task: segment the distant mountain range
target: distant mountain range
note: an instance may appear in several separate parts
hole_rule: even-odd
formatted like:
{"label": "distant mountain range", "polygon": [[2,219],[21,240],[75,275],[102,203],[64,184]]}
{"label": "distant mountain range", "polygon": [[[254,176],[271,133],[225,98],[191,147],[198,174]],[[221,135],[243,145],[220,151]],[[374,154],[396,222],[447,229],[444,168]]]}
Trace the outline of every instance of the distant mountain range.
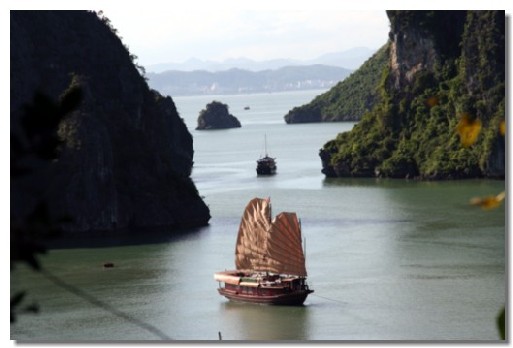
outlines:
{"label": "distant mountain range", "polygon": [[330,88],[350,74],[352,70],[344,68],[317,64],[304,66],[287,66],[272,70],[253,71],[234,68],[228,70],[212,72],[204,70],[186,71],[171,70],[160,73],[147,73],[149,86],[163,94],[172,96],[183,95],[222,94],[238,94],[268,92],[273,92]]}
{"label": "distant mountain range", "polygon": [[234,68],[253,71],[258,71],[270,69],[277,69],[286,66],[309,65],[315,65],[319,64],[345,68],[355,70],[373,54],[378,50],[365,47],[357,47],[348,50],[329,53],[320,56],[314,59],[307,60],[277,59],[262,61],[256,61],[251,59],[245,58],[228,59],[222,62],[210,61],[206,61],[194,58],[188,60],[182,63],[164,63],[144,66],[147,72],[160,73],[168,70],[191,71],[197,70],[218,71],[226,70]]}

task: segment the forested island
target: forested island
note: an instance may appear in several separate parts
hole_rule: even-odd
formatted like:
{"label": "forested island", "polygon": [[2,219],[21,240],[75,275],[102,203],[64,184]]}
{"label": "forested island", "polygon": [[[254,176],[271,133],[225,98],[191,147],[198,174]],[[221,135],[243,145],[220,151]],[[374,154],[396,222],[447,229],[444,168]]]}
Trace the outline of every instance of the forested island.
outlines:
{"label": "forested island", "polygon": [[218,101],[213,101],[206,105],[205,109],[201,110],[197,120],[197,130],[219,129],[236,128],[241,128],[241,123],[236,117],[229,113],[228,107],[229,106],[225,104]]}
{"label": "forested island", "polygon": [[377,103],[379,96],[377,86],[382,72],[388,61],[388,43],[371,57],[358,69],[345,79],[341,81],[327,92],[320,95],[315,98],[309,103],[305,105],[293,108],[284,116],[285,122],[290,124],[295,123],[350,121],[356,121],[360,120],[364,113],[370,110]]}
{"label": "forested island", "polygon": [[[385,46],[386,65],[379,73],[375,103],[350,132],[342,133],[324,145],[320,152],[324,174],[329,177],[380,177],[429,179],[496,178],[505,178],[505,138],[504,134],[505,106],[505,11],[386,11],[390,21],[389,43]],[[468,146],[463,146],[456,131],[458,123],[463,120],[478,125],[479,133],[475,142]],[[350,94],[344,93],[331,100],[329,105],[346,104]]]}
{"label": "forested island", "polygon": [[[149,88],[134,57],[117,35],[109,20],[100,13],[85,11],[10,11],[11,159],[11,203],[11,229],[20,238],[43,219],[45,223],[66,216],[66,224],[62,225],[63,235],[75,239],[95,235],[108,238],[114,231],[143,236],[148,229],[158,229],[171,235],[179,229],[207,225],[210,218],[209,209],[203,201],[190,177],[193,163],[193,146],[192,137],[177,111],[173,100]],[[52,150],[41,154],[41,141],[48,135],[56,146],[55,157]],[[47,124],[45,120],[55,120],[54,124]],[[78,107],[70,108],[71,102]]]}

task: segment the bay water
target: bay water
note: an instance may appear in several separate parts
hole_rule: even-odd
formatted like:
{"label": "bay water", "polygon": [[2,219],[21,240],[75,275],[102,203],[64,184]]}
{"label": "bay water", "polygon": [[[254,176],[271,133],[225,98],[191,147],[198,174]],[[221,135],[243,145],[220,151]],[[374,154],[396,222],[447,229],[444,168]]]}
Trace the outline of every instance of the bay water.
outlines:
{"label": "bay water", "polygon": [[[354,123],[336,123],[287,125],[282,118],[291,107],[304,104],[323,91],[304,91],[269,94],[175,97],[175,103],[194,138],[194,167],[192,176],[212,215],[209,225],[159,243],[97,248],[57,249],[40,258],[44,267],[53,277],[45,276],[21,266],[11,272],[11,294],[20,289],[28,290],[27,301],[39,303],[40,314],[18,314],[16,323],[11,325],[11,339],[22,341],[127,341],[169,339],[193,341],[214,340],[258,340],[264,341],[417,340],[499,340],[496,318],[506,301],[506,216],[504,206],[487,212],[468,204],[471,197],[497,194],[505,189],[504,181],[478,180],[432,182],[376,179],[326,179],[322,173],[318,151],[326,141],[353,127]],[[301,307],[264,306],[229,302],[218,294],[213,272],[234,268],[234,251],[238,227],[244,207],[252,197],[271,197],[273,212],[294,211],[301,218],[305,243],[309,286],[315,290]],[[198,114],[212,99],[226,103],[243,126],[235,129],[195,131]],[[266,136],[268,154],[277,159],[278,174],[268,177],[256,177],[256,159],[263,155]],[[107,261],[115,265],[111,268],[102,267]]]}

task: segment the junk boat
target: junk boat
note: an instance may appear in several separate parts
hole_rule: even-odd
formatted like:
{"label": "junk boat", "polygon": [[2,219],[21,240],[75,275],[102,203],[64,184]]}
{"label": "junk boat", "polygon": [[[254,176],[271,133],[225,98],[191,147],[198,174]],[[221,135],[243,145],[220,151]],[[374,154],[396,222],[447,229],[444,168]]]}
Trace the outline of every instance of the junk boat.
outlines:
{"label": "junk boat", "polygon": [[268,156],[267,149],[267,145],[266,136],[265,138],[265,156],[258,159],[257,162],[257,167],[256,169],[257,175],[272,175],[276,173],[277,167],[276,163],[276,159]]}
{"label": "junk boat", "polygon": [[307,275],[301,237],[301,226],[296,213],[284,212],[278,214],[272,221],[270,199],[253,198],[247,205],[241,221],[238,233],[235,252],[235,262],[236,270],[218,272],[214,273],[214,279],[219,282],[218,292],[230,300],[234,301],[278,305],[302,305],[309,294],[314,291],[308,287],[306,280]]}

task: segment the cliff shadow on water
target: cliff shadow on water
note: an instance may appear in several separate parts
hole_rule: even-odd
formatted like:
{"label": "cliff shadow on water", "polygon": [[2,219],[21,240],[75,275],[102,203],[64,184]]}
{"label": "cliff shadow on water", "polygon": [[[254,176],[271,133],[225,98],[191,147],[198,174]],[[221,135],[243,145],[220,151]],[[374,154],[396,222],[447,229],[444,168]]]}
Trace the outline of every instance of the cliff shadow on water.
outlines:
{"label": "cliff shadow on water", "polygon": [[200,237],[201,233],[208,231],[210,226],[203,227],[176,229],[165,227],[139,228],[134,231],[129,229],[112,231],[97,231],[91,232],[86,236],[72,236],[68,235],[61,237],[53,238],[45,241],[45,245],[49,250],[56,249],[93,248],[104,248],[130,246],[153,244],[159,244],[170,243]]}

